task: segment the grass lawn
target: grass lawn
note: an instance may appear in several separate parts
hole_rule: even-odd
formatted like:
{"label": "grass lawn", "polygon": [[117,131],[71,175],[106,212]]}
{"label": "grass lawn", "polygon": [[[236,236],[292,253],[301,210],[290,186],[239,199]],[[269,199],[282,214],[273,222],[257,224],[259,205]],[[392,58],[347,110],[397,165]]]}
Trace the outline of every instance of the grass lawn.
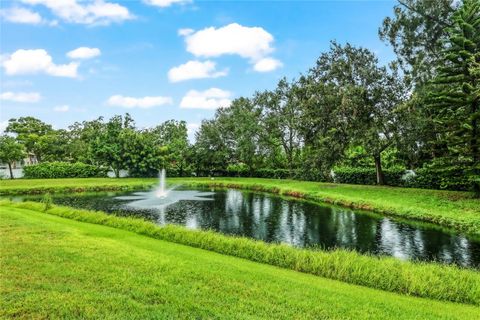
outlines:
{"label": "grass lawn", "polygon": [[[472,198],[471,193],[459,192],[374,186],[335,184],[287,180],[247,178],[216,178],[212,180],[208,178],[173,178],[167,180],[171,183],[180,183],[225,186],[254,189],[288,195],[304,197],[312,200],[337,204],[354,208],[370,210],[385,214],[435,223],[439,225],[456,229],[480,237],[480,200]],[[131,189],[146,188],[156,183],[158,179],[133,179],[86,178],[88,179],[66,179],[32,180],[22,179],[10,181],[2,181],[0,185],[0,194],[55,192],[68,191]]]}
{"label": "grass lawn", "polygon": [[118,229],[76,221],[21,208],[2,207],[0,211],[1,251],[0,286],[0,318],[81,318],[116,319],[193,318],[347,319],[479,319],[480,315],[479,307],[405,296],[343,283],[181,245],[154,239]]}

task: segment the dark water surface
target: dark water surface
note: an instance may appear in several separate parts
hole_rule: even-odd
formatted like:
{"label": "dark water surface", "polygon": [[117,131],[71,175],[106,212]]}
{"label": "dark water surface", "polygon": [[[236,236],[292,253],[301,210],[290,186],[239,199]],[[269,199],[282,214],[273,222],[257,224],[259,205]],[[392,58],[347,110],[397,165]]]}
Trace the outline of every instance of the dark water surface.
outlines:
{"label": "dark water surface", "polygon": [[[128,192],[118,193],[85,193],[57,195],[52,196],[54,203],[79,208],[99,210],[124,216],[141,216],[160,224],[173,223],[196,229],[211,229],[222,233],[249,237],[270,242],[281,242],[300,247],[318,247],[330,249],[339,247],[353,249],[363,253],[368,252],[373,254],[393,256],[402,259],[430,261],[434,260],[444,263],[454,263],[464,266],[478,268],[480,264],[480,240],[466,237],[430,224],[401,221],[369,213],[352,211],[348,209],[284,198],[272,195],[229,189],[201,195],[207,201],[200,201],[189,196],[184,200],[153,209],[147,209],[143,206],[130,206],[140,199],[140,204],[149,204],[141,199],[148,197],[145,193]],[[20,196],[16,200],[40,200],[42,196]]]}

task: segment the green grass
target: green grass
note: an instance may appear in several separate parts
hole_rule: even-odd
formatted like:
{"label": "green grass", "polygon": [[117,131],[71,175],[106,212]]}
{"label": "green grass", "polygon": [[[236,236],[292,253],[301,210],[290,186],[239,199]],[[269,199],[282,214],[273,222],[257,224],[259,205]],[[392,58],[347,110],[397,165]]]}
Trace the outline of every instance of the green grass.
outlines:
{"label": "green grass", "polygon": [[[434,223],[438,225],[454,229],[475,236],[480,236],[480,200],[474,199],[470,193],[461,192],[373,186],[335,184],[289,180],[246,178],[217,178],[213,180],[206,178],[174,178],[169,180],[170,183],[178,183],[250,189],[299,197],[319,202],[325,202],[345,206],[352,208],[370,210],[383,214]],[[157,179],[129,179],[89,178],[85,179],[16,180],[10,181],[2,181],[0,185],[0,194],[60,192],[109,190],[122,190],[139,189],[149,187],[156,183]]]}
{"label": "green grass", "polygon": [[154,239],[123,230],[76,221],[21,208],[3,207],[0,211],[0,278],[0,318],[39,319],[63,318],[104,319],[170,319],[194,318],[243,319],[248,318],[287,319],[479,319],[480,308],[472,306],[405,296],[343,283],[181,245]]}
{"label": "green grass", "polygon": [[15,203],[4,201],[0,203],[4,208],[19,208],[37,211],[41,215],[44,210],[49,214],[84,222],[109,226],[162,240],[178,243],[250,260],[350,283],[393,292],[443,300],[480,305],[480,272],[439,264],[406,262],[393,258],[369,256],[346,250],[329,251],[298,249],[287,245],[275,244],[268,244],[264,242],[246,238],[227,236],[218,233],[207,231],[190,230],[180,226],[171,225],[162,227],[150,222],[139,219],[118,217],[99,212],[75,209],[67,207],[54,206],[46,211],[45,204],[34,202]]}

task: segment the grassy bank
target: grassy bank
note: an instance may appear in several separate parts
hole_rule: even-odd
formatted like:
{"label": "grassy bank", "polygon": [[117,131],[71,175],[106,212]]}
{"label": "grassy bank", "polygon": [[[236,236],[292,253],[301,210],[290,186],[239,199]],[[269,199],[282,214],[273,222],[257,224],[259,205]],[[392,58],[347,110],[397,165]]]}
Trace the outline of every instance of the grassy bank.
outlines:
{"label": "grassy bank", "polygon": [[[269,244],[251,239],[226,236],[213,232],[189,230],[185,228],[171,225],[164,227],[139,219],[118,217],[97,212],[54,206],[46,213],[74,220],[113,227],[158,239],[173,242],[280,267],[350,283],[393,292],[437,299],[480,305],[480,273],[472,270],[465,270],[451,266],[446,266],[428,263],[415,263],[405,262],[392,258],[381,258],[363,255],[354,252],[342,250],[328,252],[296,249],[287,245]],[[37,211],[39,216],[49,216],[41,212],[46,208],[43,204],[34,202],[13,203],[4,201],[0,203],[5,209],[19,208]]]}
{"label": "grassy bank", "polygon": [[266,265],[143,236],[119,229],[79,222],[21,208],[3,207],[0,213],[1,242],[0,318],[39,319],[53,318],[116,319],[191,318],[340,319],[476,319],[480,314],[479,307],[405,296],[348,284]]}
{"label": "grassy bank", "polygon": [[104,191],[127,190],[131,190],[147,188],[158,182],[158,179],[151,178],[121,178],[117,179],[113,178],[68,178],[64,179],[27,179],[5,180],[0,180],[0,195],[25,194],[57,193],[66,192]]}
{"label": "grassy bank", "polygon": [[[184,184],[210,186],[239,188],[263,191],[304,198],[319,202],[324,202],[359,209],[369,210],[384,214],[433,223],[467,233],[476,236],[480,236],[480,200],[473,198],[470,193],[461,192],[373,186],[335,184],[289,180],[246,178],[216,178],[212,180],[208,178],[170,178],[169,182],[175,184]],[[57,192],[112,190],[130,190],[150,187],[156,183],[158,179],[130,179],[87,178],[87,179],[16,180],[10,181],[2,181],[0,185],[0,195]]]}
{"label": "grassy bank", "polygon": [[474,236],[480,236],[480,200],[474,199],[470,193],[464,192],[373,186],[322,183],[290,180],[244,178],[217,178],[213,180],[204,178],[174,180],[175,182],[193,185],[198,185],[247,189],[274,193],[308,199],[313,201],[334,204],[356,209],[368,210],[387,215],[400,217],[433,223],[467,233]]}

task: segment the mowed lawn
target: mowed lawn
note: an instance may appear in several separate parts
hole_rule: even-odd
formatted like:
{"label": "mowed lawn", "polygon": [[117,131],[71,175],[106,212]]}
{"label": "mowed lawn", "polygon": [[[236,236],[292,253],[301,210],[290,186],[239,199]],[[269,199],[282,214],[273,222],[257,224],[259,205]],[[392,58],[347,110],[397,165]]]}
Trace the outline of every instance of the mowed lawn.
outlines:
{"label": "mowed lawn", "polygon": [[405,296],[348,284],[248,261],[203,250],[154,239],[117,229],[75,221],[24,209],[2,207],[0,211],[1,294],[0,318],[23,318],[27,319],[70,318],[121,319],[210,318],[323,319],[480,319],[480,308],[471,306]]}

